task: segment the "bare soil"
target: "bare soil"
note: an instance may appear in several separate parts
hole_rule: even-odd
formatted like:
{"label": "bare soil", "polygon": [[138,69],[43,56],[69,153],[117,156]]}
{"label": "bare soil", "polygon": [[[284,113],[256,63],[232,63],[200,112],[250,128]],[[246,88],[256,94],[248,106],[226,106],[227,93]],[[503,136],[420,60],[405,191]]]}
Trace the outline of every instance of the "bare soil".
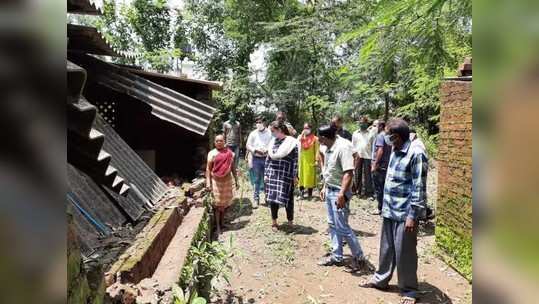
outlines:
{"label": "bare soil", "polygon": [[[230,227],[218,238],[227,243],[231,241],[234,254],[231,260],[233,267],[229,280],[230,284],[220,281],[215,284],[216,289],[210,303],[281,303],[285,304],[300,303],[399,303],[399,296],[395,274],[391,282],[391,289],[386,292],[358,287],[373,274],[366,272],[352,274],[345,271],[347,267],[321,267],[316,264],[329,251],[325,205],[319,199],[305,200],[295,200],[295,226],[291,228],[285,226],[286,218],[284,209],[279,210],[281,229],[275,233],[271,230],[270,209],[262,204],[257,210],[251,207],[252,194],[250,185],[243,179],[242,189],[227,215]],[[448,304],[471,303],[471,284],[437,258],[435,250],[434,223],[429,223],[421,226],[418,241],[419,266],[418,273],[420,284],[421,297],[418,303],[441,303]],[[378,266],[379,235],[381,224],[381,217],[370,213],[375,210],[375,202],[354,197],[351,206],[350,224],[357,234],[363,250],[374,267]],[[436,182],[436,173],[431,171],[429,179],[430,196],[435,198]],[[350,254],[349,248],[345,245],[345,254]]]}

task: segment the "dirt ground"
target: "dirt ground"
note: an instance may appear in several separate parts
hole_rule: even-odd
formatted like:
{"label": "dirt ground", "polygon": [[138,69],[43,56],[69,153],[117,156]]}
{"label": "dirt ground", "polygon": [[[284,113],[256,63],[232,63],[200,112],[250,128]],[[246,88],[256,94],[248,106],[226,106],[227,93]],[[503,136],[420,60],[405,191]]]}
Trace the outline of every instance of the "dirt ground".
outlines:
{"label": "dirt ground", "polygon": [[[352,274],[345,271],[346,267],[321,267],[316,264],[329,251],[325,205],[318,199],[306,200],[296,200],[295,209],[295,228],[282,227],[279,232],[272,232],[270,225],[270,209],[262,205],[257,209],[251,208],[252,193],[250,185],[242,177],[242,189],[227,216],[231,226],[218,238],[227,244],[232,239],[233,256],[232,261],[233,269],[230,275],[230,285],[222,280],[216,283],[216,291],[212,297],[211,303],[270,303],[275,304],[314,303],[400,303],[395,274],[392,280],[390,290],[386,292],[361,288],[357,286],[371,277],[372,273],[360,273]],[[436,257],[434,245],[434,225],[430,223],[421,227],[418,240],[419,265],[418,269],[421,297],[418,303],[433,303],[448,304],[471,303],[471,285],[457,273]],[[372,215],[376,202],[368,200],[361,200],[356,197],[352,200],[350,222],[358,237],[362,248],[371,263],[376,267],[378,263],[379,236],[381,221],[380,216]],[[436,173],[431,171],[429,175],[429,196],[435,199],[436,183]],[[286,222],[285,209],[279,209],[279,224]],[[350,254],[349,247],[345,246],[345,254]]]}

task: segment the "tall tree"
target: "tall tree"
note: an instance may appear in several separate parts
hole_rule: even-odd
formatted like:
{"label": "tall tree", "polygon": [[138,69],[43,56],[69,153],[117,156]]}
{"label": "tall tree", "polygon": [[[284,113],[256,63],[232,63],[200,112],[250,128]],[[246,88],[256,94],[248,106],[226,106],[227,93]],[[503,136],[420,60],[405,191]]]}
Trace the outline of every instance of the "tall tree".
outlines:
{"label": "tall tree", "polygon": [[134,54],[137,58],[123,58],[115,59],[116,63],[137,64],[162,72],[166,72],[171,70],[176,59],[184,57],[189,49],[186,44],[186,32],[180,15],[169,7],[166,0],[135,0],[129,3],[112,1],[105,1],[103,9],[104,13],[102,17],[97,19],[96,26],[116,49],[129,53]]}

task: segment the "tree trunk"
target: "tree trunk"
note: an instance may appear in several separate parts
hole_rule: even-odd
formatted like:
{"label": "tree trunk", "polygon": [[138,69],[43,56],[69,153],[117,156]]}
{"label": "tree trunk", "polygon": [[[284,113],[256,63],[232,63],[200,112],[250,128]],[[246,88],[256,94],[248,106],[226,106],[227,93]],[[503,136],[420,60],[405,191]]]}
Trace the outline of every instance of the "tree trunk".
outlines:
{"label": "tree trunk", "polygon": [[315,130],[319,128],[318,120],[315,107],[314,105],[311,105],[311,109],[312,113],[313,122]]}

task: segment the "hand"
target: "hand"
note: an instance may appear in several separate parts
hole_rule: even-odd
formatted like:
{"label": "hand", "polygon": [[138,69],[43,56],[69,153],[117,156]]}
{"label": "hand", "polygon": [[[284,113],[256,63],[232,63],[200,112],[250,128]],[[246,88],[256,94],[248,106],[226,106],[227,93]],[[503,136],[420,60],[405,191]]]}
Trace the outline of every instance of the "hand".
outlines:
{"label": "hand", "polygon": [[320,190],[320,199],[323,201],[325,201],[325,188],[322,188],[321,192]]}
{"label": "hand", "polygon": [[416,221],[410,218],[406,218],[405,229],[406,232],[413,232],[415,229],[416,225]]}
{"label": "hand", "polygon": [[207,191],[210,192],[212,191],[212,186],[210,183],[206,188]]}
{"label": "hand", "polygon": [[296,185],[300,182],[299,181],[298,177],[295,177],[294,180],[294,186],[298,186]]}
{"label": "hand", "polygon": [[340,209],[344,208],[346,200],[344,193],[341,191],[340,191],[337,196],[337,208]]}
{"label": "hand", "polygon": [[378,170],[379,166],[378,164],[373,164],[371,167],[371,172],[374,172]]}

